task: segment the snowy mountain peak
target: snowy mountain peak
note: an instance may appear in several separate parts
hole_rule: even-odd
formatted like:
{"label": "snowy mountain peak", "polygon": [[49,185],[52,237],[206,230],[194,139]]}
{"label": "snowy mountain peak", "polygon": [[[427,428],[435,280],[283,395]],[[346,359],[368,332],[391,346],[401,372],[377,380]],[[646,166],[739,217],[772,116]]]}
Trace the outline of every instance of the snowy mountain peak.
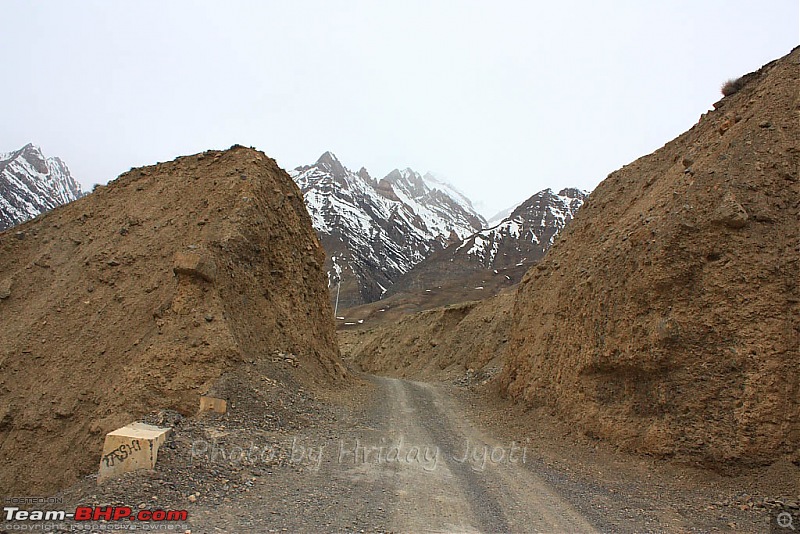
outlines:
{"label": "snowy mountain peak", "polygon": [[364,180],[370,183],[376,184],[377,183],[375,179],[370,176],[372,175],[370,175],[365,167],[360,167],[362,168],[358,171],[357,175]]}
{"label": "snowy mountain peak", "polygon": [[0,154],[0,231],[31,218],[60,205],[74,200],[83,196],[80,186],[74,179],[65,163],[60,158],[46,158],[39,147],[29,143],[20,149],[6,154]]}
{"label": "snowy mountain peak", "polygon": [[575,199],[584,199],[587,193],[579,189],[575,188],[564,188],[558,192],[558,195],[562,197],[567,197]]}
{"label": "snowy mountain peak", "polygon": [[[386,182],[383,187],[391,186],[399,198],[409,203],[417,202],[425,205],[427,209],[436,212],[450,212],[456,214],[462,220],[462,226],[480,229],[486,225],[486,221],[474,208],[470,200],[453,186],[429,172],[423,176],[409,167],[402,170],[395,169],[384,178]],[[456,231],[459,239],[463,239],[466,235]]]}
{"label": "snowy mountain peak", "polygon": [[398,188],[412,198],[416,199],[420,199],[431,192],[435,188],[431,184],[427,183],[421,174],[410,168],[406,168],[402,170],[396,169],[390,172],[384,179],[389,183]]}
{"label": "snowy mountain peak", "polygon": [[565,189],[556,194],[549,188],[535,194],[515,208],[497,224],[479,231],[431,255],[408,272],[392,287],[392,293],[446,286],[456,280],[466,280],[476,276],[476,280],[490,281],[494,288],[506,287],[519,281],[530,266],[541,259],[553,243],[556,236],[569,222],[583,202],[587,194],[577,189]]}
{"label": "snowy mountain peak", "polygon": [[409,168],[403,170],[395,169],[390,172],[384,179],[388,183],[403,190],[413,198],[420,198],[427,191],[421,176]]}
{"label": "snowy mountain peak", "polygon": [[482,228],[484,221],[463,196],[452,193],[455,189],[437,185],[411,169],[394,170],[381,180],[374,180],[364,168],[355,173],[344,167],[332,153],[326,152],[312,165],[295,168],[290,174],[303,192],[307,209],[328,255],[327,266],[330,284],[342,284],[339,306],[345,307],[375,300],[381,297],[397,278],[433,252]]}
{"label": "snowy mountain peak", "polygon": [[340,178],[347,175],[348,172],[335,155],[331,151],[327,151],[322,154],[315,164],[315,166],[326,171],[335,177]]}
{"label": "snowy mountain peak", "polygon": [[469,246],[466,254],[473,255],[487,267],[493,267],[502,260],[499,251],[507,258],[515,255],[509,253],[511,248],[531,259],[538,260],[552,244],[556,236],[574,216],[589,194],[576,188],[564,188],[557,194],[553,193],[552,189],[548,188],[537,193],[515,208],[510,215],[494,226],[480,231],[464,242],[457,251]]}
{"label": "snowy mountain peak", "polygon": [[323,165],[338,164],[340,163],[337,157],[331,151],[326,151],[319,157],[316,163],[318,165]]}
{"label": "snowy mountain peak", "polygon": [[26,161],[30,167],[34,169],[37,173],[44,174],[48,174],[47,161],[42,153],[40,148],[30,143],[29,143],[17,151],[4,155],[0,155],[0,158],[10,160],[22,159]]}

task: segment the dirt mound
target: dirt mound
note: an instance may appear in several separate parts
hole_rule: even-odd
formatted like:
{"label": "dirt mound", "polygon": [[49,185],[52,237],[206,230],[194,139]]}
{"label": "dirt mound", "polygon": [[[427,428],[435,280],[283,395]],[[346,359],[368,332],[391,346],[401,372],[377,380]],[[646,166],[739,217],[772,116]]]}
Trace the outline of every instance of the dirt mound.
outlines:
{"label": "dirt mound", "polygon": [[502,367],[503,362],[500,357],[510,329],[514,293],[503,293],[487,300],[456,304],[408,315],[394,323],[385,324],[369,330],[345,330],[338,333],[343,356],[365,371],[383,375],[407,378],[444,380],[465,379],[476,381],[490,377]]}
{"label": "dirt mound", "polygon": [[51,491],[96,470],[105,433],[156,409],[169,409],[192,415],[197,410],[198,396],[209,392],[228,395],[253,364],[266,361],[278,379],[314,387],[327,387],[346,375],[339,359],[322,264],[325,257],[314,233],[299,190],[286,173],[261,152],[236,146],[225,152],[208,152],[130,171],[89,196],[0,234],[0,454],[4,459],[0,487],[21,494]]}
{"label": "dirt mound", "polygon": [[600,184],[543,262],[525,275],[516,300],[508,364],[500,379],[503,389],[516,400],[550,409],[590,435],[605,438],[630,450],[680,457],[716,466],[767,463],[785,455],[800,462],[800,288],[800,184],[798,170],[800,48],[744,78],[741,90],[717,103],[693,128],[659,150],[616,171]]}
{"label": "dirt mound", "polygon": [[[516,291],[516,285],[512,285],[503,274],[497,275],[488,270],[483,272],[476,272],[438,286],[433,286],[429,289],[396,293],[378,301],[346,309],[339,308],[336,324],[338,330],[361,330],[387,324],[394,324],[408,315],[447,306],[487,299],[500,293],[512,293]],[[526,272],[522,267],[520,273],[513,273],[520,281]]]}

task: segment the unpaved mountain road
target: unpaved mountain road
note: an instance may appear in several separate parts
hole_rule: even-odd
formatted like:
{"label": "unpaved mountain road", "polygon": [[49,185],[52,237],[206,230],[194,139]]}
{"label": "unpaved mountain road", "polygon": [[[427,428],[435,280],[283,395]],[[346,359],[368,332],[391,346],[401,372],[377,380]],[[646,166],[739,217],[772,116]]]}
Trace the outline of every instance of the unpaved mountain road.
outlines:
{"label": "unpaved mountain road", "polygon": [[369,377],[375,386],[370,405],[364,411],[365,419],[320,442],[309,436],[294,440],[288,455],[302,471],[282,480],[286,496],[276,503],[274,488],[264,487],[269,496],[251,491],[222,509],[218,507],[194,513],[193,532],[238,531],[249,529],[300,531],[463,532],[597,532],[597,526],[588,520],[536,473],[535,464],[529,463],[530,445],[514,442],[498,442],[489,438],[477,427],[466,420],[458,401],[435,385],[383,377]]}
{"label": "unpaved mountain road", "polygon": [[[588,521],[532,471],[527,468],[527,445],[514,442],[500,443],[492,442],[475,427],[467,423],[452,398],[445,396],[429,384],[389,378],[375,378],[386,401],[382,406],[389,446],[386,455],[395,450],[400,461],[396,465],[368,464],[375,474],[393,489],[395,498],[392,503],[390,529],[405,532],[592,532],[595,528]],[[415,447],[419,449],[423,462],[415,462]]]}
{"label": "unpaved mountain road", "polygon": [[542,432],[516,430],[510,421],[526,419],[504,408],[490,407],[477,391],[442,383],[426,383],[368,375],[359,387],[348,391],[348,408],[311,400],[305,409],[310,418],[302,428],[267,431],[237,422],[232,415],[189,420],[176,427],[175,439],[159,453],[159,466],[155,472],[132,474],[98,487],[90,478],[63,493],[66,505],[121,505],[153,509],[187,509],[190,517],[185,525],[192,533],[251,532],[704,532],[720,531],[759,532],[769,528],[766,511],[741,508],[733,489],[740,484],[700,470],[696,477],[668,466],[579,445],[542,422]]}

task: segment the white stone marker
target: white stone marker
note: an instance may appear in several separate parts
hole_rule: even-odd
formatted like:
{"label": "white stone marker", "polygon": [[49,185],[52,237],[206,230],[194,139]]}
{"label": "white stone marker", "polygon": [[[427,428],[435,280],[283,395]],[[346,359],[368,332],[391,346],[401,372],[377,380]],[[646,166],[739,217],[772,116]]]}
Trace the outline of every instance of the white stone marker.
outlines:
{"label": "white stone marker", "polygon": [[163,428],[143,423],[135,422],[111,432],[106,435],[98,476],[98,483],[125,473],[140,469],[154,469],[156,463],[158,448],[164,443],[171,432],[171,428]]}

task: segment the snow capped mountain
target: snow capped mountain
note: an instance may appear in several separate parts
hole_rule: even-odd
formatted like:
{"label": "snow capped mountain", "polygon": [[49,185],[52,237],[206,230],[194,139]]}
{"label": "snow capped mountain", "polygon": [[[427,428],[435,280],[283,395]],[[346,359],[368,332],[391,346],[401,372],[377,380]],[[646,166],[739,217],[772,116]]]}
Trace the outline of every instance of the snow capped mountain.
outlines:
{"label": "snow capped mountain", "polygon": [[[425,290],[461,282],[472,283],[497,289],[518,282],[530,266],[541,259],[553,243],[556,236],[574,216],[589,193],[569,187],[556,193],[549,189],[537,193],[515,208],[505,219],[491,227],[477,231],[461,241],[431,255],[408,272],[393,286],[392,292]],[[492,277],[499,279],[489,284]]]}
{"label": "snow capped mountain", "polygon": [[458,239],[463,239],[472,233],[476,229],[482,228],[485,224],[485,220],[475,210],[470,200],[450,184],[437,178],[432,173],[427,173],[423,176],[407,167],[404,171],[394,170],[382,180],[390,184],[399,199],[423,217],[430,228],[436,233],[443,235],[450,235],[450,230],[455,229]]}
{"label": "snow capped mountain", "polygon": [[551,189],[540,191],[514,209],[509,216],[493,227],[482,230],[467,238],[453,250],[452,257],[456,258],[459,254],[469,256],[487,268],[504,268],[523,262],[538,261],[552,244],[556,236],[573,217],[578,208],[582,205],[588,193],[574,188],[560,190],[558,194],[553,193]]}
{"label": "snow capped mountain", "polygon": [[60,158],[45,158],[39,147],[29,144],[17,151],[0,155],[0,231],[83,196],[80,186],[72,177],[65,163]]}
{"label": "snow capped mountain", "polygon": [[429,174],[424,176],[410,169],[395,170],[379,181],[371,177],[365,169],[353,172],[343,166],[333,153],[326,152],[312,165],[299,167],[289,173],[303,192],[307,208],[328,256],[326,267],[331,288],[341,281],[340,306],[347,307],[379,299],[397,278],[435,251],[472,234],[484,225],[484,220],[474,209],[469,200],[449,185]]}

